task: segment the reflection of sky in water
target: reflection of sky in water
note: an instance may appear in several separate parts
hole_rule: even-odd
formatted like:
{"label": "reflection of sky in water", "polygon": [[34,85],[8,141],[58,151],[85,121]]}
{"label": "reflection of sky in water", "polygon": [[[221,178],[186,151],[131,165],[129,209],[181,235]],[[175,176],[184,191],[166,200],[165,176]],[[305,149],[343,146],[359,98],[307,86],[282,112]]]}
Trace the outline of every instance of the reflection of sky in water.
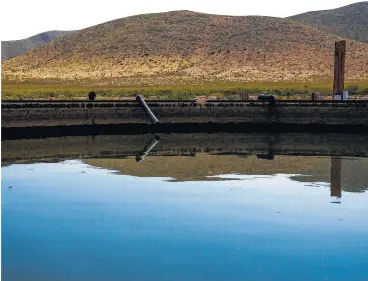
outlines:
{"label": "reflection of sky in water", "polygon": [[368,215],[367,193],[343,193],[340,204],[331,204],[329,183],[302,183],[291,179],[292,175],[217,175],[216,178],[229,178],[238,180],[187,182],[171,182],[164,178],[141,178],[116,174],[112,171],[94,168],[76,161],[67,161],[59,164],[42,164],[14,165],[2,168],[2,258],[3,280],[339,280],[367,280],[368,276]]}

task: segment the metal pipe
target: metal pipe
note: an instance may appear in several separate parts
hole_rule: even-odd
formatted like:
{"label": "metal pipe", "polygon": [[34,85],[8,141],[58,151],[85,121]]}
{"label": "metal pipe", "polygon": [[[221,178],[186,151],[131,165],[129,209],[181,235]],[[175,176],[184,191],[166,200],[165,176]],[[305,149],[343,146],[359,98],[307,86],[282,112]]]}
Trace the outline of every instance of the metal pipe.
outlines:
{"label": "metal pipe", "polygon": [[141,95],[137,95],[136,98],[136,99],[141,105],[148,116],[153,124],[158,123],[159,123],[158,119],[157,119],[148,106]]}

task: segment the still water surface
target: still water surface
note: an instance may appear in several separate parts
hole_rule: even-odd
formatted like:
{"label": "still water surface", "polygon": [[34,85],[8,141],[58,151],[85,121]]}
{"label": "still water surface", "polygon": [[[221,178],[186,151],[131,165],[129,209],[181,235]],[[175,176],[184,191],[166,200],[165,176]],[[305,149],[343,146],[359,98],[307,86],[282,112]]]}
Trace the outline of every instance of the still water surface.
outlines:
{"label": "still water surface", "polygon": [[[255,156],[223,155],[211,155],[200,153],[194,156],[147,156],[141,163],[131,156],[124,159],[103,159],[59,160],[43,163],[39,160],[21,164],[10,164],[2,167],[2,280],[186,280],[361,280],[368,281],[368,211],[367,176],[362,174],[368,170],[367,158],[348,157],[276,156],[274,160],[259,159]],[[331,170],[333,160],[338,172]]]}

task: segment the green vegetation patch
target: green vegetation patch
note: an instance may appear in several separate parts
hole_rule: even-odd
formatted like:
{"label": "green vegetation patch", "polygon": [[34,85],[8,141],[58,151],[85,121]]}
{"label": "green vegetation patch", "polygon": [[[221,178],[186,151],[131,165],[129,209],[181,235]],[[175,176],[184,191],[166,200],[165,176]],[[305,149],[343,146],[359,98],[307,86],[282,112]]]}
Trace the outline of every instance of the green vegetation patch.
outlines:
{"label": "green vegetation patch", "polygon": [[[228,98],[236,98],[239,94],[246,93],[250,95],[257,95],[263,93],[272,94],[281,97],[308,96],[313,92],[319,92],[323,95],[331,95],[332,91],[332,82],[323,82],[306,84],[305,82],[273,83],[230,83],[226,82],[212,83],[206,83],[194,85],[166,85],[144,86],[90,86],[70,84],[28,83],[12,83],[2,81],[2,100],[15,99],[46,99],[51,96],[57,99],[86,99],[90,91],[94,91],[97,95],[97,99],[121,99],[134,98],[138,93],[149,99],[172,99],[185,100],[192,99],[198,96],[206,96]],[[357,82],[347,83],[345,87],[352,95],[368,95],[368,81],[359,81]]]}

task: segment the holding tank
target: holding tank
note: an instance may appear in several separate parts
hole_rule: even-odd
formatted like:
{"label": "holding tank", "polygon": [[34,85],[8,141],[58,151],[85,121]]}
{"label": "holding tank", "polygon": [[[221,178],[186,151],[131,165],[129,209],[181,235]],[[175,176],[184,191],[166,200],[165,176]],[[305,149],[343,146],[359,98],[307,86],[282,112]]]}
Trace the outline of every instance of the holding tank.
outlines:
{"label": "holding tank", "polygon": [[270,102],[271,103],[275,103],[276,99],[275,96],[271,95],[268,95],[262,94],[258,96],[257,100],[262,101]]}
{"label": "holding tank", "polygon": [[96,93],[92,91],[92,93],[91,91],[88,95],[89,100],[91,100],[91,101],[96,99]]}

